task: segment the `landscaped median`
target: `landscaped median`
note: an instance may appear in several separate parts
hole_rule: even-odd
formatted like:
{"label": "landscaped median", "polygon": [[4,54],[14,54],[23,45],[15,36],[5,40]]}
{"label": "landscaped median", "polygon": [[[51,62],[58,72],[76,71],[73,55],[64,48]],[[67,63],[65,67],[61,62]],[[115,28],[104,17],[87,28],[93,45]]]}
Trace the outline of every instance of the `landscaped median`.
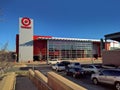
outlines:
{"label": "landscaped median", "polygon": [[3,76],[3,79],[0,84],[0,90],[15,90],[15,88],[16,76],[15,72],[11,72],[6,74]]}

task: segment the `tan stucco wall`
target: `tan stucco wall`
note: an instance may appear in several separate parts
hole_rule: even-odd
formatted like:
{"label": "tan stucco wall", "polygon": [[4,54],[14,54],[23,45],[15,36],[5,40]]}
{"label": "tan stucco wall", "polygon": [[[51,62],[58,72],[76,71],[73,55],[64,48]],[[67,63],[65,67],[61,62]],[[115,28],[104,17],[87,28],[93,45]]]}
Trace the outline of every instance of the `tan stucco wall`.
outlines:
{"label": "tan stucco wall", "polygon": [[59,75],[54,72],[48,72],[47,77],[45,76],[40,72],[36,70],[35,71],[29,70],[29,76],[30,78],[35,84],[38,89],[39,90],[88,90],[84,88],[85,87],[80,86],[69,80]]}
{"label": "tan stucco wall", "polygon": [[14,90],[15,88],[16,78],[16,74],[13,72],[9,73],[7,73],[6,76],[5,76],[0,84],[0,90]]}
{"label": "tan stucco wall", "polygon": [[85,87],[80,86],[65,78],[53,72],[48,72],[48,85],[54,90],[88,90],[84,88]]}
{"label": "tan stucco wall", "polygon": [[35,70],[35,77],[38,77],[36,78],[43,80],[46,84],[48,82],[48,78],[40,72],[37,70]]}
{"label": "tan stucco wall", "polygon": [[113,64],[119,66],[120,66],[120,50],[113,50],[109,51],[103,51],[102,54],[103,64]]}
{"label": "tan stucco wall", "polygon": [[28,77],[29,75],[29,77],[36,86],[38,90],[52,90],[48,85],[47,83],[48,81],[47,77],[37,70],[34,71],[30,69],[29,72]]}

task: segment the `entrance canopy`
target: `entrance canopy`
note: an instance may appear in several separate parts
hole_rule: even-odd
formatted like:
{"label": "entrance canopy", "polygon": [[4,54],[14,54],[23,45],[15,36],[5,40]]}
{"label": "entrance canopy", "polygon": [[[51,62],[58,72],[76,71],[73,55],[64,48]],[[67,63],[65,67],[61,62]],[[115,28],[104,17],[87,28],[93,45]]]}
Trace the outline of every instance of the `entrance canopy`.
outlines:
{"label": "entrance canopy", "polygon": [[106,41],[108,39],[114,40],[120,42],[120,32],[118,32],[116,33],[108,34],[104,36]]}

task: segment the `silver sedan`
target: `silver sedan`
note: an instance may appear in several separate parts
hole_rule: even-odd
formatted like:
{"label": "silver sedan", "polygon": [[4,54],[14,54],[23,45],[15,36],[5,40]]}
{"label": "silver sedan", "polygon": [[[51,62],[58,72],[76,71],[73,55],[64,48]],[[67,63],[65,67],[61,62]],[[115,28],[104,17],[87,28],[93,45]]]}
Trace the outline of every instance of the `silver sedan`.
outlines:
{"label": "silver sedan", "polygon": [[92,74],[91,78],[93,82],[95,85],[99,83],[104,83],[114,85],[116,90],[120,90],[120,70],[114,69],[104,69],[99,72],[94,74]]}

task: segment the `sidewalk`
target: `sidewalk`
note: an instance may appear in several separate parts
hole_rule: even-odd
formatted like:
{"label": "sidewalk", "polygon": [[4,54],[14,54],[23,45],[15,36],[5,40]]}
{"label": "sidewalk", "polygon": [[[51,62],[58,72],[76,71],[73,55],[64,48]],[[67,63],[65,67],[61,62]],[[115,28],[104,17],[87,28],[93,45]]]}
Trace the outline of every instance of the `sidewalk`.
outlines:
{"label": "sidewalk", "polygon": [[20,76],[16,77],[16,83],[15,90],[37,90],[37,89],[34,84],[33,84],[31,80],[28,79],[30,78],[23,76]]}

